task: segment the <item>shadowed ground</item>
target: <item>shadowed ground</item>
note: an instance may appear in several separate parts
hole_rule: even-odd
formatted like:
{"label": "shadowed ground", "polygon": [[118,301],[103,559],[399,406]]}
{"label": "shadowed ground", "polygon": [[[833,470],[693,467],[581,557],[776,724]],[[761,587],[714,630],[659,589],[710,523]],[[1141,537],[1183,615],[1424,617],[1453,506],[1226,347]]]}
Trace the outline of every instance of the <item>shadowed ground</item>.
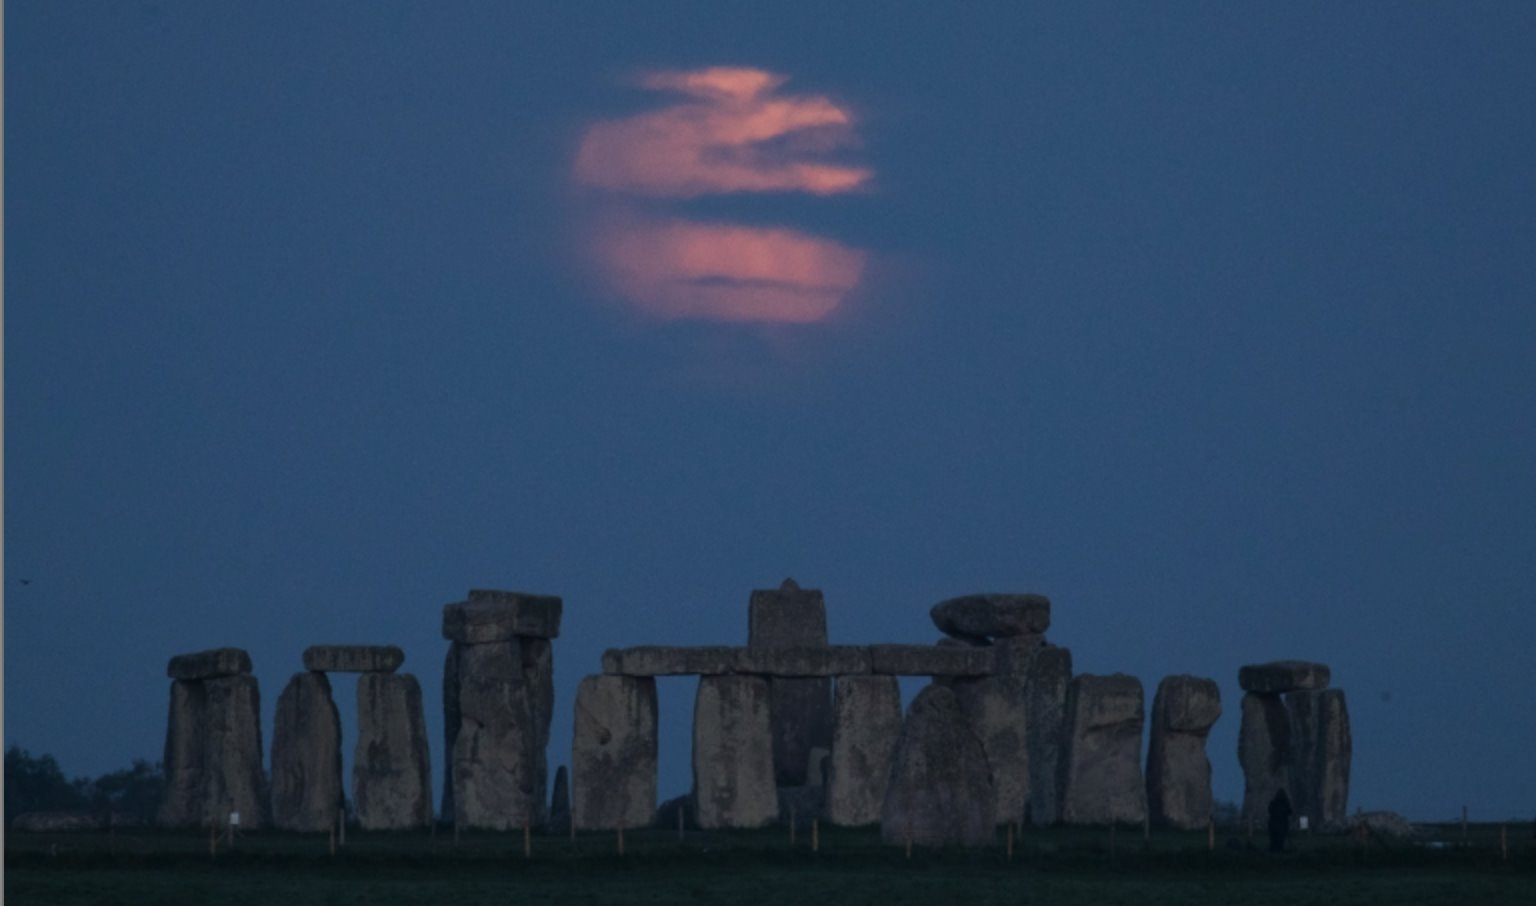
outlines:
{"label": "shadowed ground", "polygon": [[456,846],[450,834],[349,834],[348,845],[333,859],[325,837],[272,834],[253,835],[209,858],[207,837],[146,831],[108,835],[6,835],[6,903],[334,904],[481,903],[839,903],[1269,903],[1536,903],[1536,847],[1529,824],[1509,826],[1510,858],[1501,859],[1498,826],[1474,826],[1465,847],[1458,827],[1435,827],[1427,839],[1446,841],[1445,849],[1374,839],[1363,852],[1356,837],[1300,838],[1295,852],[1272,858],[1242,833],[1218,835],[1216,851],[1207,851],[1204,833],[1156,833],[1145,842],[1138,829],[1122,828],[1114,836],[1101,829],[1024,830],[1009,862],[1001,833],[995,850],[914,852],[909,861],[901,849],[880,846],[876,830],[832,830],[822,834],[820,853],[810,852],[808,831],[801,830],[792,849],[785,830],[725,834],[689,831],[681,844],[673,831],[628,832],[625,856],[616,854],[616,834],[583,834],[577,838],[532,836],[532,858],[524,859],[521,834],[466,834]]}

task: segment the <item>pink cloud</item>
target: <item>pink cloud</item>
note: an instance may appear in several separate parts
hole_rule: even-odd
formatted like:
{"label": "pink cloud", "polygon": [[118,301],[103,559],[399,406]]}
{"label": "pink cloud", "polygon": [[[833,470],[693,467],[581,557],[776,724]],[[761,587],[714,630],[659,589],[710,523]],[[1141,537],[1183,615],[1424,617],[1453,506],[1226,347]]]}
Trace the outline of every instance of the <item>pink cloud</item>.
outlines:
{"label": "pink cloud", "polygon": [[866,259],[865,252],[795,230],[673,220],[628,221],[602,234],[595,250],[606,274],[618,290],[649,313],[666,319],[697,318],[731,321],[815,322],[828,316],[861,279]]}
{"label": "pink cloud", "polygon": [[808,192],[819,196],[850,192],[867,183],[872,175],[868,169],[808,159],[797,153],[795,137],[814,132],[819,143],[829,150],[852,142],[851,115],[826,97],[814,95],[780,95],[775,92],[786,79],[760,69],[714,68],[688,72],[656,72],[640,77],[642,87],[683,95],[667,107],[635,116],[596,123],[586,131],[577,154],[574,177],[583,185],[658,197],[688,198],[706,194],[744,192]]}
{"label": "pink cloud", "polygon": [[641,310],[658,318],[753,322],[809,323],[825,319],[861,281],[867,258],[865,252],[788,227],[762,227],[690,220],[680,216],[630,214],[630,197],[683,200],[709,195],[773,191],[828,196],[851,192],[869,183],[872,171],[827,160],[825,155],[851,146],[855,140],[852,114],[824,96],[780,93],[786,77],[754,68],[717,67],[690,71],[656,71],[639,76],[638,85],[670,96],[666,106],[633,116],[594,123],[584,132],[572,173],[576,183],[595,190],[599,229],[588,239],[592,258],[609,287]]}

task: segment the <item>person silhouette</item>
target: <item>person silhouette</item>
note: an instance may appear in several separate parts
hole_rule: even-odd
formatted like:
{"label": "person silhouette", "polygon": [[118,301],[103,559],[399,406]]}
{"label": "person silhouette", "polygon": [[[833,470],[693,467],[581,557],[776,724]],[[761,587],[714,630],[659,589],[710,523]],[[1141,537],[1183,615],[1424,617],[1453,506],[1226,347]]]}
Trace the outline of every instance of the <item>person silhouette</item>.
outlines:
{"label": "person silhouette", "polygon": [[1268,807],[1268,828],[1271,852],[1283,852],[1293,810],[1289,797],[1285,790],[1281,788],[1271,800]]}

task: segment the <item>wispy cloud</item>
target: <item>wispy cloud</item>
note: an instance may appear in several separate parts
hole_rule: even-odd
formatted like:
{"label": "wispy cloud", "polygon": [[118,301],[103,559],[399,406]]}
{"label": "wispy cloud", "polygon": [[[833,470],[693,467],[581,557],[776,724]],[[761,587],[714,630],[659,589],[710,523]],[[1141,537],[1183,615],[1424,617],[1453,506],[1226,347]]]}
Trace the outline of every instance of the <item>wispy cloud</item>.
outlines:
{"label": "wispy cloud", "polygon": [[834,151],[853,144],[851,114],[823,96],[777,94],[785,78],[758,69],[714,68],[689,72],[655,72],[640,77],[642,87],[682,95],[667,107],[627,118],[596,123],[585,134],[576,158],[576,179],[587,186],[657,197],[686,198],[708,194],[746,192],[807,192],[821,196],[850,192],[869,182],[870,170],[812,158],[808,152]]}
{"label": "wispy cloud", "polygon": [[688,71],[656,71],[640,75],[637,85],[668,95],[668,105],[638,115],[593,123],[584,134],[574,164],[574,181],[614,200],[608,216],[598,216],[589,247],[608,285],[644,312],[660,318],[811,323],[829,316],[860,281],[868,258],[863,251],[786,226],[766,227],[688,219],[681,214],[634,214],[627,199],[645,198],[653,209],[663,201],[742,193],[793,193],[827,197],[856,191],[872,180],[871,170],[830,159],[856,144],[852,114],[824,96],[783,94],[784,76],[753,68],[718,67]]}

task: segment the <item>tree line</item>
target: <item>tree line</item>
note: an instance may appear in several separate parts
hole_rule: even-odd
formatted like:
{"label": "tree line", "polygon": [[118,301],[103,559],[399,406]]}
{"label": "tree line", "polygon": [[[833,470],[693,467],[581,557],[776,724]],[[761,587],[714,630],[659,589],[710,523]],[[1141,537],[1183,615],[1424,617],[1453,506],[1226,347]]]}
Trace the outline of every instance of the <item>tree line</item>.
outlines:
{"label": "tree line", "polygon": [[135,758],[130,767],[93,778],[81,777],[68,779],[52,754],[35,755],[15,745],[5,749],[4,826],[9,827],[16,816],[32,812],[82,812],[115,816],[114,820],[153,822],[165,786],[163,765]]}

